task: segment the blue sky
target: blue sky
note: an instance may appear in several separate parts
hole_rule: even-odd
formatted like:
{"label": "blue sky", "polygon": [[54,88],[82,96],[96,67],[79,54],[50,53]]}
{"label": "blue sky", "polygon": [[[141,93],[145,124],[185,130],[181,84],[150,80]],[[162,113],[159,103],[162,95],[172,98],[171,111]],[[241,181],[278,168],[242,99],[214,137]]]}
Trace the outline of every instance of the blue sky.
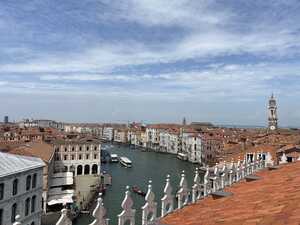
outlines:
{"label": "blue sky", "polygon": [[226,124],[266,124],[266,101],[273,91],[278,99],[280,125],[300,126],[300,108],[298,103],[300,94],[300,12],[300,1],[286,1],[254,0],[250,1],[172,0],[85,0],[79,1],[63,0],[1,0],[0,5],[0,94],[3,103],[0,116],[9,115],[13,119],[19,120],[25,117],[46,118],[67,121],[97,122],[110,121],[181,122],[184,116],[190,121],[209,121]]}

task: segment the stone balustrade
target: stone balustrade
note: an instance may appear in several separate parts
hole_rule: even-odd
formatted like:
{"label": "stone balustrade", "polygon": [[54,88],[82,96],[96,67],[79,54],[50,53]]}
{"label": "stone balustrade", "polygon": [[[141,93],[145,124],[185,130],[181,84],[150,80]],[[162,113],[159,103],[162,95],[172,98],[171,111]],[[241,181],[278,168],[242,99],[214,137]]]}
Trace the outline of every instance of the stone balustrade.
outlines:
{"label": "stone balustrade", "polygon": [[[250,159],[245,156],[243,160],[238,159],[236,163],[233,162],[229,163],[223,162],[211,168],[208,167],[204,168],[205,172],[204,176],[197,167],[194,176],[193,185],[191,189],[188,188],[188,184],[186,179],[186,175],[184,171],[181,174],[178,191],[174,195],[172,186],[170,180],[170,175],[167,175],[166,182],[163,192],[164,194],[161,200],[161,217],[158,216],[158,205],[155,199],[155,195],[152,189],[152,180],[149,181],[147,193],[145,197],[145,205],[141,208],[142,212],[142,216],[141,225],[159,225],[159,219],[176,210],[178,210],[189,204],[193,204],[211,194],[218,191],[222,191],[225,187],[230,186],[239,181],[265,167],[265,161],[257,154],[253,154],[253,158]],[[127,185],[124,199],[121,205],[123,211],[118,216],[118,225],[122,225],[126,224],[135,225],[136,223],[135,217],[136,211],[133,207],[133,202],[129,187]],[[97,205],[93,212],[94,221],[90,225],[108,225],[109,219],[105,218],[106,211],[100,194]],[[71,221],[68,219],[66,209],[63,209],[59,220],[55,225],[72,225]],[[175,198],[177,198],[177,207],[175,210]],[[19,221],[12,225],[22,225]],[[272,161],[269,157],[268,161]],[[203,177],[201,181],[201,173]]]}

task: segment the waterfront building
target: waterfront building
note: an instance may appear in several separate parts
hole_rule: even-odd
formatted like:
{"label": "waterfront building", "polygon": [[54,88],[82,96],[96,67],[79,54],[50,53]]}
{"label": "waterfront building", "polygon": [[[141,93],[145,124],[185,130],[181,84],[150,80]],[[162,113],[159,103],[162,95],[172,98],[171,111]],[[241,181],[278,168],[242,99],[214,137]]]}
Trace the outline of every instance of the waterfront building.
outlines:
{"label": "waterfront building", "polygon": [[202,158],[201,160],[204,164],[213,165],[218,162],[224,160],[224,148],[223,139],[215,135],[209,134],[205,133],[207,134],[202,134],[202,152],[201,156]]}
{"label": "waterfront building", "polygon": [[1,160],[0,169],[0,224],[7,225],[11,225],[15,222],[17,214],[20,216],[19,220],[22,224],[37,225],[41,225],[42,205],[43,179],[43,171],[44,163],[40,158],[23,156],[0,152],[0,162]]}
{"label": "waterfront building", "polygon": [[118,143],[127,143],[128,139],[128,129],[124,128],[118,128],[114,130],[114,136],[113,140]]}
{"label": "waterfront building", "polygon": [[52,143],[54,147],[55,151],[55,168],[56,172],[72,172],[75,176],[79,175],[100,174],[101,152],[101,141],[97,139],[93,139],[86,137],[84,138],[76,138],[72,139],[56,140]]}
{"label": "waterfront building", "polygon": [[278,128],[278,124],[277,109],[277,105],[276,100],[273,94],[272,94],[269,100],[268,109],[268,126],[269,130],[273,131],[277,129]]}
{"label": "waterfront building", "polygon": [[170,128],[166,130],[161,130],[159,134],[159,151],[168,153],[173,154],[177,154],[179,149],[179,138],[180,140],[179,133],[180,135],[179,129],[173,128],[174,129]]}
{"label": "waterfront building", "polygon": [[114,128],[112,127],[106,127],[106,125],[103,129],[102,139],[106,141],[113,141],[114,133]]}
{"label": "waterfront building", "polygon": [[147,148],[154,149],[152,150],[157,150],[159,147],[159,129],[161,129],[162,128],[158,125],[150,125],[146,127],[147,144]]}
{"label": "waterfront building", "polygon": [[195,163],[202,163],[202,159],[203,145],[202,146],[203,139],[203,135],[201,135],[201,134],[191,130],[192,131],[184,131],[182,135],[182,152],[188,155],[187,156],[188,161]]}

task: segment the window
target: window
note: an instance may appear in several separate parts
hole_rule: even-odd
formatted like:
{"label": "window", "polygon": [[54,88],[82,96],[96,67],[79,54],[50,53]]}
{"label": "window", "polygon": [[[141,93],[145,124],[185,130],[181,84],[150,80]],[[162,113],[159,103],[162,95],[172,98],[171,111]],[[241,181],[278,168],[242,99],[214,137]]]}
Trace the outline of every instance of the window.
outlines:
{"label": "window", "polygon": [[3,209],[0,209],[0,225],[3,225]]}
{"label": "window", "polygon": [[37,175],[36,172],[33,176],[32,184],[32,188],[36,188],[37,184]]}
{"label": "window", "polygon": [[96,145],[94,148],[95,152],[97,149]]}
{"label": "window", "polygon": [[[1,201],[4,197],[4,183],[1,183],[0,186],[0,199]],[[0,224],[1,224],[1,223],[0,222]]]}
{"label": "window", "polygon": [[65,147],[65,152],[67,152],[67,147]]}
{"label": "window", "polygon": [[25,202],[25,216],[28,216],[29,215],[30,205],[30,198],[27,198]]}
{"label": "window", "polygon": [[97,154],[94,154],[94,159],[97,159]]}
{"label": "window", "polygon": [[86,159],[89,159],[89,154],[86,154]]}
{"label": "window", "polygon": [[72,151],[75,151],[75,149],[76,148],[72,147]]}
{"label": "window", "polygon": [[35,225],[34,221],[33,223],[32,221],[31,225]]}
{"label": "window", "polygon": [[18,179],[15,179],[13,182],[13,190],[12,194],[15,195],[18,193]]}
{"label": "window", "polygon": [[17,205],[18,204],[14,203],[11,208],[11,222],[14,223],[16,219],[17,209]]}
{"label": "window", "polygon": [[80,153],[79,155],[79,160],[83,159],[82,158],[82,155]]}
{"label": "window", "polygon": [[36,198],[36,196],[33,196],[31,200],[31,213],[35,212]]}
{"label": "window", "polygon": [[55,148],[55,152],[59,152],[59,148],[57,148],[59,147]]}
{"label": "window", "polygon": [[80,145],[79,150],[80,151],[82,151],[82,147]]}
{"label": "window", "polygon": [[89,147],[87,145],[86,150],[87,151],[89,151]]}
{"label": "window", "polygon": [[64,160],[67,160],[67,155],[64,155]]}
{"label": "window", "polygon": [[75,155],[71,155],[72,160],[75,160]]}
{"label": "window", "polygon": [[28,191],[30,189],[31,183],[31,177],[29,174],[26,179],[26,190]]}

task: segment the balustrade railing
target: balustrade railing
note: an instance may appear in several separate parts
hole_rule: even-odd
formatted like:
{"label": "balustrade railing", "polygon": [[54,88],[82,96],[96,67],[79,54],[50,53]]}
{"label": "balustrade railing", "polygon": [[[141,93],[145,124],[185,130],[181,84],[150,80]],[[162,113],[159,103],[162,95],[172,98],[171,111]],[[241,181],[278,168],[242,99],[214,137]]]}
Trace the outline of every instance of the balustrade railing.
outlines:
{"label": "balustrade railing", "polygon": [[[145,198],[145,205],[141,208],[142,212],[142,218],[141,225],[159,225],[159,219],[176,210],[180,209],[189,204],[193,204],[212,193],[222,190],[228,186],[230,186],[244,178],[248,175],[250,175],[265,167],[265,163],[261,155],[263,154],[254,154],[252,159],[246,158],[247,154],[241,162],[240,158],[235,164],[232,160],[230,164],[225,162],[216,165],[211,168],[208,167],[204,168],[205,173],[201,181],[200,172],[198,168],[196,168],[193,181],[193,185],[190,192],[186,178],[186,174],[182,170],[178,191],[174,195],[172,186],[170,180],[170,175],[167,175],[166,182],[163,192],[164,194],[161,200],[161,217],[157,216],[158,205],[155,199],[155,195],[152,189],[152,180],[149,181],[148,188]],[[136,211],[133,207],[133,201],[130,195],[130,189],[127,185],[124,199],[121,205],[123,211],[118,216],[118,225],[124,225],[126,224],[135,225],[136,223],[135,217]],[[94,221],[90,225],[108,225],[109,221],[105,216],[106,212],[101,195],[100,195],[97,201],[97,205],[93,212]],[[70,225],[72,224],[68,218],[66,209],[63,209],[59,220],[55,225]],[[176,196],[177,200],[177,207],[175,210],[174,202]],[[16,225],[22,225],[19,221],[13,224]]]}

